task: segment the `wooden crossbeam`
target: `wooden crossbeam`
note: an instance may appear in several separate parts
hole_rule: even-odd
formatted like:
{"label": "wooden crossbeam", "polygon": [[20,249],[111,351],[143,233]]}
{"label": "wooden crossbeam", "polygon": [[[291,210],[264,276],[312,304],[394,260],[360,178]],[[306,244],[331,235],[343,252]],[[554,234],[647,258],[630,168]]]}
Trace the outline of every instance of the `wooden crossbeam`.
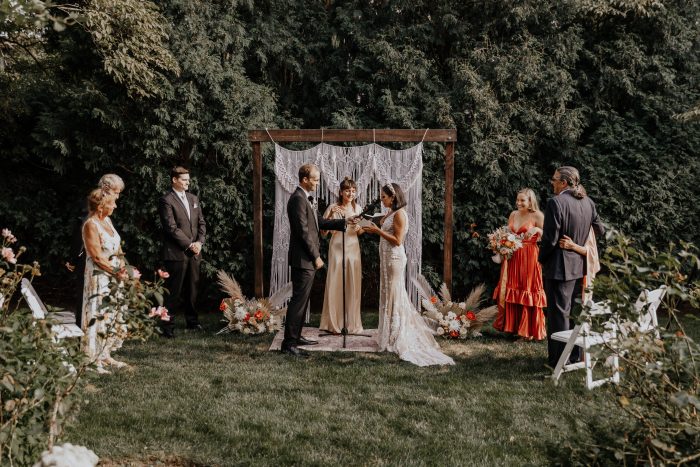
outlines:
{"label": "wooden crossbeam", "polygon": [[422,141],[433,142],[455,142],[457,135],[456,129],[427,129],[399,129],[363,129],[359,130],[349,129],[285,129],[261,130],[250,130],[248,136],[249,142],[354,142],[418,142]]}
{"label": "wooden crossbeam", "polygon": [[263,275],[263,228],[262,170],[263,166],[261,144],[267,142],[287,143],[287,142],[419,142],[419,141],[445,143],[444,239],[443,244],[443,280],[449,289],[452,290],[453,212],[454,169],[455,144],[457,137],[456,129],[386,129],[361,129],[357,130],[341,129],[278,129],[270,130],[249,130],[248,138],[252,146],[253,158],[254,260],[255,266],[254,278],[255,284],[255,296],[264,298]]}

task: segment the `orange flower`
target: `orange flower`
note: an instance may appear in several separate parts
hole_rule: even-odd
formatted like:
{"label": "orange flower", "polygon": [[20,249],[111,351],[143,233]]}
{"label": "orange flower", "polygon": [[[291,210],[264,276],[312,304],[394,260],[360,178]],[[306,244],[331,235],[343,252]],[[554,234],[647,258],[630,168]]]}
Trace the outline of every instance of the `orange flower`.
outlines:
{"label": "orange flower", "polygon": [[432,304],[436,304],[438,302],[438,298],[436,296],[432,296],[430,297],[430,301]]}
{"label": "orange flower", "polygon": [[474,231],[471,236],[473,237],[471,238],[480,238],[480,234],[478,232]]}
{"label": "orange flower", "polygon": [[263,318],[263,314],[261,310],[257,310],[254,315],[254,318],[259,321]]}
{"label": "orange flower", "polygon": [[243,320],[246,322],[248,322],[249,321],[251,316],[249,315],[251,314],[247,313],[246,314]]}
{"label": "orange flower", "polygon": [[450,337],[455,338],[459,337],[459,332],[455,330],[451,330],[449,333]]}
{"label": "orange flower", "polygon": [[467,319],[471,320],[469,321],[474,321],[476,320],[476,316],[474,312],[470,310],[468,311],[467,311],[465,315]]}
{"label": "orange flower", "polygon": [[226,303],[225,299],[221,301],[219,308],[219,310],[223,312],[224,311],[229,308],[228,304]]}

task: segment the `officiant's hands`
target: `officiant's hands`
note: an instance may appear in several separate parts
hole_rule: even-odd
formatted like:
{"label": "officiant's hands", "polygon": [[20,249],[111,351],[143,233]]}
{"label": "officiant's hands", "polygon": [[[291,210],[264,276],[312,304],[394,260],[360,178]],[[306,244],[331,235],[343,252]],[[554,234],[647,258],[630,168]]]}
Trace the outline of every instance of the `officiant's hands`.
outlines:
{"label": "officiant's hands", "polygon": [[317,270],[321,269],[324,265],[324,264],[323,260],[319,257],[314,261],[314,266],[316,270]]}

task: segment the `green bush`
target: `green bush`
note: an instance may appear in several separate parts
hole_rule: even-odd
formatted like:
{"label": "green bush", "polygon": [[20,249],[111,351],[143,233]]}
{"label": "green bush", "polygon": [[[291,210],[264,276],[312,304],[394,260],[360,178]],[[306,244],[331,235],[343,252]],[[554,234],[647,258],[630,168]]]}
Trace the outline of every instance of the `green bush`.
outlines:
{"label": "green bush", "polygon": [[[562,458],[575,465],[697,465],[700,461],[700,346],[686,334],[678,315],[680,306],[685,308],[689,318],[698,318],[700,281],[696,276],[700,265],[697,248],[690,243],[670,244],[663,250],[639,248],[630,238],[613,230],[608,236],[608,243],[602,263],[607,272],[595,278],[594,291],[595,300],[607,300],[619,329],[623,323],[638,321],[640,312],[633,307],[641,290],[652,290],[664,285],[668,288],[662,304],[669,319],[668,325],[661,327],[659,338],[654,329],[643,332],[638,328],[627,326],[628,333],[622,333],[615,344],[600,352],[619,355],[622,381],[609,392],[601,412],[609,416],[589,428],[588,435],[594,440],[590,443],[568,442]],[[605,317],[588,317],[584,312],[583,319],[592,319],[594,330],[603,330]],[[611,421],[610,413],[622,413],[619,419]]]}

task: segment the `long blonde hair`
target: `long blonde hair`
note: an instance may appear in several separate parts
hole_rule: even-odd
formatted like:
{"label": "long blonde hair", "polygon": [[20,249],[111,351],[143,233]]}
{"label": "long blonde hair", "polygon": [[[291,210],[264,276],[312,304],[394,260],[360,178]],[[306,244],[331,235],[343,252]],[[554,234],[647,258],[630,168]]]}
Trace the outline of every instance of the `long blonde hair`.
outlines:
{"label": "long blonde hair", "polygon": [[535,193],[532,189],[528,188],[523,188],[519,190],[516,196],[521,194],[525,195],[525,196],[528,201],[528,211],[535,212],[539,211],[539,206],[537,198]]}

